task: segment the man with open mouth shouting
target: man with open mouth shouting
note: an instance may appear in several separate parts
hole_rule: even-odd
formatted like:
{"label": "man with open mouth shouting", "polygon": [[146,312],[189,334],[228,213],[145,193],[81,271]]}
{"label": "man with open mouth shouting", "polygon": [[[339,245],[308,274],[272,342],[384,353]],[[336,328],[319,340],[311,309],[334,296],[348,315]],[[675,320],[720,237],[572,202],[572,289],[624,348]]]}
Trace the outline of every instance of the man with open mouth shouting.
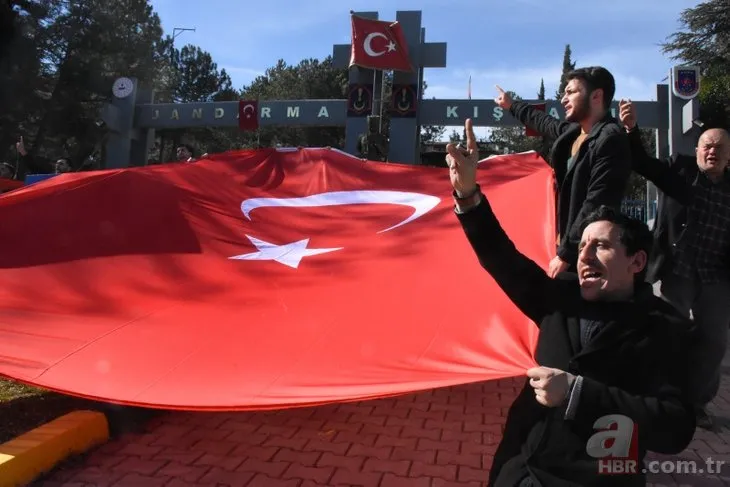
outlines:
{"label": "man with open mouth shouting", "polygon": [[[490,487],[559,487],[594,485],[643,486],[647,482],[642,463],[647,451],[676,455],[687,447],[695,432],[695,416],[687,389],[688,351],[692,323],[670,304],[655,296],[644,279],[653,237],[645,224],[604,205],[583,219],[575,273],[563,273],[553,280],[540,266],[518,251],[503,229],[476,181],[479,156],[471,120],[466,120],[467,148],[463,151],[449,143],[447,159],[455,202],[455,212],[480,263],[517,307],[540,328],[535,357],[538,367],[528,370],[526,383],[510,409],[502,440],[496,452],[489,476]],[[614,431],[600,431],[614,424],[620,426]],[[603,441],[608,434],[614,442]],[[613,468],[619,460],[621,469]]]}

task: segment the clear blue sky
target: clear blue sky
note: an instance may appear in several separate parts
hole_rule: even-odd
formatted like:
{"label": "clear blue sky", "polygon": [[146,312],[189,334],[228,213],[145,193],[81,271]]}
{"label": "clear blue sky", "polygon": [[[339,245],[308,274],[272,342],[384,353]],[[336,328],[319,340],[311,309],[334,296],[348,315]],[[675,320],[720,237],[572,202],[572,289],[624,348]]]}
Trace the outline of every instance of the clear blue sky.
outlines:
{"label": "clear blue sky", "polygon": [[450,2],[430,0],[352,0],[348,2],[333,0],[272,0],[254,3],[237,0],[151,0],[166,32],[171,33],[174,27],[196,28],[196,32],[184,32],[176,40],[176,46],[193,43],[210,52],[220,67],[228,70],[236,88],[241,88],[281,58],[292,65],[308,57],[321,58],[331,54],[333,45],[350,43],[350,11],[378,11],[381,20],[395,20],[396,10],[421,10],[427,41],[447,42],[447,67],[427,69],[424,77],[429,85],[425,96],[440,98],[466,98],[468,78],[472,75],[472,98],[494,98],[495,83],[526,98],[535,98],[542,77],[549,97],[553,95],[559,82],[564,46],[570,43],[577,65],[603,65],[613,72],[617,83],[617,98],[628,97],[637,100],[654,100],[655,85],[667,76],[673,62],[661,52],[659,44],[679,28],[679,16],[682,10],[698,5],[699,1],[679,0],[500,0],[454,0]]}

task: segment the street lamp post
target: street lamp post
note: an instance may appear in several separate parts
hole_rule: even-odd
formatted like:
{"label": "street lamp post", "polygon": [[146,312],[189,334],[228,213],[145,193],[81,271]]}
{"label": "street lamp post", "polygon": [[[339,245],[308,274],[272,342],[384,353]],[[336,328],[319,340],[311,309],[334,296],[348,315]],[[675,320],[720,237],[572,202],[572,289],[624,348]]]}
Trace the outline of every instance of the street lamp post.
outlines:
{"label": "street lamp post", "polygon": [[174,41],[178,35],[182,33],[182,32],[189,31],[195,32],[197,30],[194,28],[183,28],[175,27],[173,30],[173,43],[174,45]]}
{"label": "street lamp post", "polygon": [[175,57],[174,59],[175,47],[174,49],[175,40],[180,34],[184,32],[189,31],[195,32],[197,28],[185,28],[175,27],[173,30],[172,42],[171,51],[171,64],[175,65]]}

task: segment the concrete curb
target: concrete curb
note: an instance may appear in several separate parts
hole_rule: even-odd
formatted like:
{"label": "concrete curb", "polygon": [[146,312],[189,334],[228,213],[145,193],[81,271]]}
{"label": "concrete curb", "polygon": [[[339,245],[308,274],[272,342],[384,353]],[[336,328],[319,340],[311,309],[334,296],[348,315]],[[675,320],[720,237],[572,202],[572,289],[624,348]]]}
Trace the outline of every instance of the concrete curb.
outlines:
{"label": "concrete curb", "polygon": [[0,445],[0,487],[19,487],[28,484],[71,456],[87,451],[109,440],[110,436],[108,420],[103,413],[95,411],[73,411],[5,443]]}

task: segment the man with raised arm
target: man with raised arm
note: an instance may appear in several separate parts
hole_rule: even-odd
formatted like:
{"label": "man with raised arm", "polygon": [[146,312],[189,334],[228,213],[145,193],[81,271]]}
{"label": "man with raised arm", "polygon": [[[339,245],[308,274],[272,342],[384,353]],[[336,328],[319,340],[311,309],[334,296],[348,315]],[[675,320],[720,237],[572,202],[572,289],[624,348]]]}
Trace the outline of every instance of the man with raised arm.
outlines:
{"label": "man with raised arm", "polygon": [[497,105],[507,110],[523,124],[553,141],[548,160],[554,170],[557,186],[557,215],[559,240],[556,257],[550,263],[549,274],[552,278],[562,271],[574,271],[577,257],[577,246],[580,239],[580,223],[587,215],[602,205],[607,205],[619,211],[631,171],[630,152],[626,135],[609,110],[615,93],[615,82],[611,73],[603,67],[588,67],[574,70],[565,76],[568,81],[561,102],[565,110],[565,121],[560,121],[522,101],[515,101],[498,86],[499,94],[495,101]]}
{"label": "man with raised arm", "polygon": [[[487,485],[496,487],[643,486],[647,483],[642,463],[647,451],[676,455],[687,447],[695,432],[695,418],[687,391],[687,353],[691,323],[667,302],[655,296],[644,278],[653,236],[645,224],[604,205],[594,210],[578,225],[580,238],[576,260],[577,275],[564,273],[554,280],[542,268],[516,249],[477,183],[478,151],[471,120],[466,120],[467,146],[465,152],[449,143],[447,157],[457,217],[479,262],[516,306],[540,328],[535,357],[538,366],[527,371],[526,383],[510,409],[502,440],[496,452]],[[595,434],[613,420],[621,426],[615,431]],[[622,475],[612,469],[612,452],[622,464]],[[608,434],[615,438],[612,446],[597,440]],[[634,441],[638,448],[635,457],[629,447]]]}
{"label": "man with raised arm", "polygon": [[726,130],[712,127],[701,134],[693,155],[677,154],[662,161],[650,156],[643,146],[637,123],[636,110],[632,102],[622,100],[620,104],[620,119],[629,134],[634,170],[655,184],[660,189],[655,230],[656,239],[653,258],[649,265],[648,281],[656,284],[661,295],[687,316],[692,315],[697,327],[697,346],[692,363],[693,384],[698,426],[712,430],[714,426],[706,407],[719,392],[722,362],[726,352],[730,317],[730,175],[727,170],[730,162],[730,136]]}

